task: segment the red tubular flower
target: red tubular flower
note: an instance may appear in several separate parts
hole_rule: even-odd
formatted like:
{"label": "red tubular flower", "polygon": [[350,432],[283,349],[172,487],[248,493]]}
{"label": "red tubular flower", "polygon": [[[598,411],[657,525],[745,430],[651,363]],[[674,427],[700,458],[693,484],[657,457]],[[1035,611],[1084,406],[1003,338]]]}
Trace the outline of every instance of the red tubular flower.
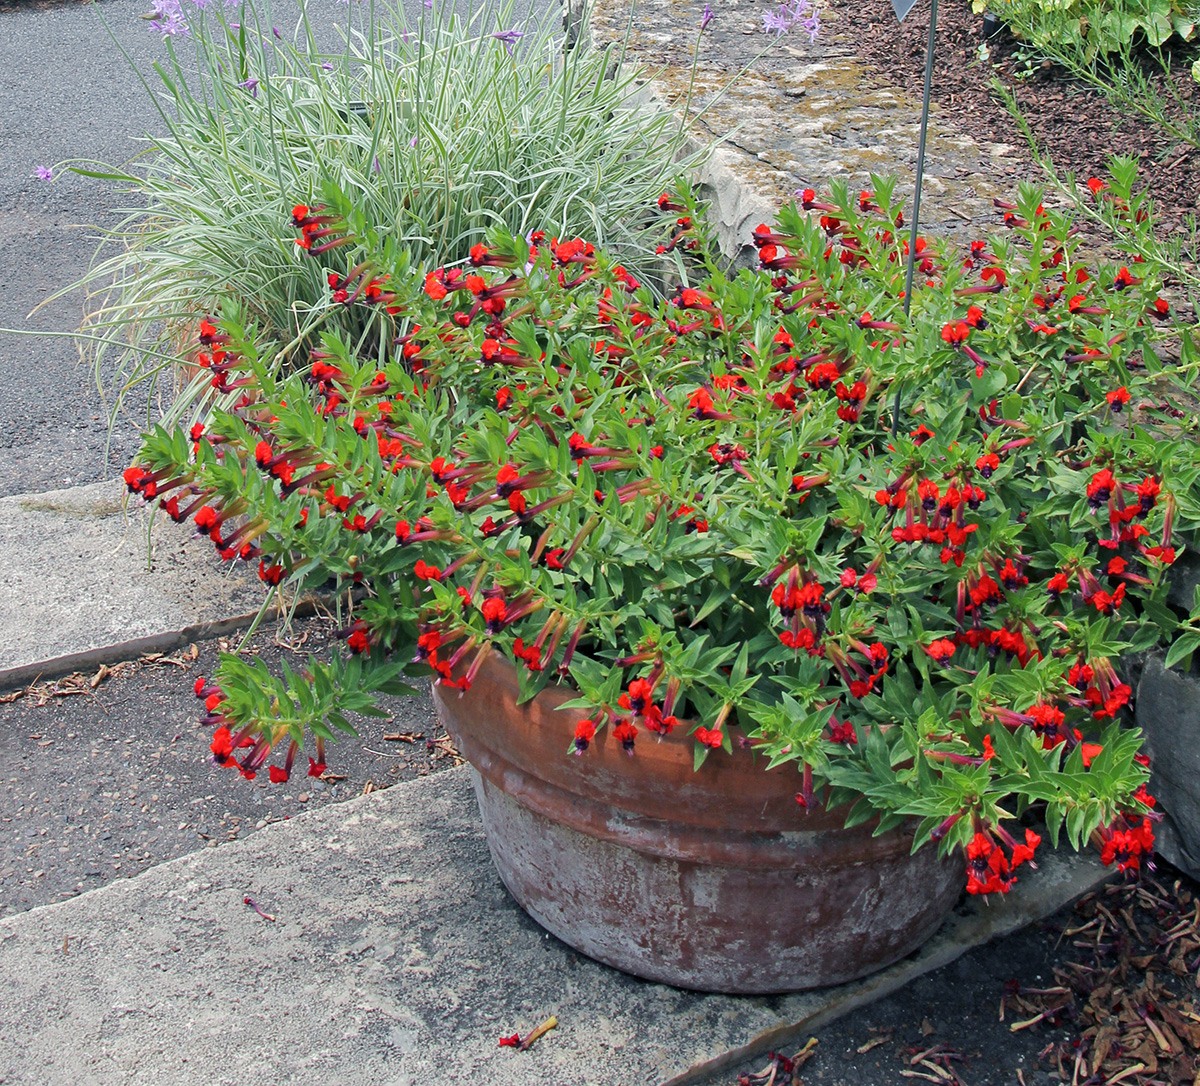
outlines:
{"label": "red tubular flower", "polygon": [[824,361],[811,366],[805,373],[805,381],[814,389],[828,390],[839,380],[841,375],[838,367],[834,362]]}
{"label": "red tubular flower", "polygon": [[1097,590],[1089,597],[1088,602],[1092,604],[1100,614],[1111,616],[1119,610],[1124,598],[1126,585],[1122,582],[1111,595],[1103,590]]}
{"label": "red tubular flower", "polygon": [[967,848],[967,893],[973,894],[1007,893],[1016,879],[1003,877],[1010,873],[1010,866],[1002,851],[983,833],[977,832]]}
{"label": "red tubular flower", "polygon": [[693,411],[695,418],[703,420],[729,420],[732,416],[726,413],[720,413],[715,410],[715,405],[709,392],[702,387],[689,394],[688,405]]}
{"label": "red tubular flower", "polygon": [[632,722],[627,720],[621,720],[613,730],[613,737],[621,743],[624,750],[631,756],[634,752],[634,744],[638,730]]}
{"label": "red tubular flower", "polygon": [[829,723],[830,727],[829,741],[836,744],[857,745],[857,735],[852,722],[848,719],[839,724],[831,714]]}
{"label": "red tubular flower", "polygon": [[637,679],[632,682],[627,693],[622,695],[617,705],[636,716],[642,715],[650,706],[653,693],[653,686],[647,679]]}
{"label": "red tubular flower", "polygon": [[921,646],[923,651],[938,663],[945,664],[954,654],[956,646],[953,642],[945,639],[934,640],[929,646]]}
{"label": "red tubular flower", "polygon": [[701,745],[710,749],[717,749],[722,745],[724,737],[722,732],[718,729],[710,729],[700,726],[694,731],[694,737]]}
{"label": "red tubular flower", "polygon": [[1122,873],[1139,869],[1141,856],[1148,855],[1153,851],[1154,835],[1148,818],[1143,818],[1140,825],[1129,826],[1118,831],[1110,827],[1106,832],[1101,857],[1103,863],[1110,866],[1115,862]]}
{"label": "red tubular flower", "polygon": [[948,344],[955,347],[967,341],[970,331],[970,327],[966,321],[946,322],[941,331],[941,338]]}
{"label": "red tubular flower", "polygon": [[1144,515],[1156,505],[1158,496],[1161,492],[1161,485],[1155,478],[1147,477],[1135,488],[1139,498],[1138,510]]}
{"label": "red tubular flower", "polygon": [[577,724],[574,735],[573,745],[575,754],[580,755],[588,748],[595,735],[596,725],[591,719],[584,719]]}
{"label": "red tubular flower", "polygon": [[1036,703],[1023,714],[1029,719],[1033,732],[1042,739],[1043,748],[1048,750],[1064,742],[1067,737],[1064,712],[1056,706],[1044,703]]}
{"label": "red tubular flower", "polygon": [[1089,482],[1086,491],[1089,505],[1094,511],[1104,504],[1108,502],[1117,484],[1113,473],[1107,469],[1103,469],[1095,474]]}
{"label": "red tubular flower", "polygon": [[133,466],[125,470],[123,474],[124,482],[131,493],[137,493],[143,490],[151,476],[149,472],[142,468],[137,466]]}
{"label": "red tubular flower", "polygon": [[1110,407],[1114,413],[1120,413],[1125,405],[1130,401],[1130,394],[1124,386],[1121,386],[1116,389],[1107,393],[1106,399]]}
{"label": "red tubular flower", "polygon": [[286,572],[283,566],[278,564],[267,566],[264,560],[260,560],[258,573],[261,580],[270,585],[274,586],[279,584],[282,580]]}
{"label": "red tubular flower", "polygon": [[436,271],[427,274],[425,279],[424,288],[426,294],[434,301],[439,301],[445,298],[448,292],[444,282],[444,277]]}
{"label": "red tubular flower", "polygon": [[1132,276],[1128,268],[1123,266],[1119,270],[1113,282],[1113,289],[1120,291],[1134,285],[1139,284],[1142,280]]}
{"label": "red tubular flower", "polygon": [[1024,844],[1015,844],[1012,850],[1011,866],[1014,871],[1022,862],[1030,862],[1030,867],[1036,867],[1033,861],[1036,848],[1040,845],[1042,837],[1027,827],[1024,834],[1025,840]]}
{"label": "red tubular flower", "polygon": [[229,728],[223,725],[215,731],[210,747],[214,762],[220,766],[227,766],[233,763],[233,754],[234,746],[232,734]]}
{"label": "red tubular flower", "polygon": [[499,633],[503,626],[507,607],[505,602],[502,598],[494,596],[485,600],[480,609],[485,621],[488,632],[493,635]]}

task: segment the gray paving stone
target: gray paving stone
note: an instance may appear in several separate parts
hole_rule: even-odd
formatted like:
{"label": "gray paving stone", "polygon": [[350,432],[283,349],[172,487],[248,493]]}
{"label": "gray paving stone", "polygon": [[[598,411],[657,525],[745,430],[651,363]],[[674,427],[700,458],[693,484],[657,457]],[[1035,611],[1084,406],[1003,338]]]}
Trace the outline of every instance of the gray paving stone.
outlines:
{"label": "gray paving stone", "polygon": [[[151,532],[148,512],[137,497],[124,506],[125,489],[120,479],[78,487],[0,499],[0,674],[67,656],[161,635],[257,610],[264,596],[253,565],[220,563],[209,540],[192,538],[187,528],[160,514]],[[148,540],[153,543],[153,564],[148,568]]]}
{"label": "gray paving stone", "polygon": [[[143,875],[0,921],[0,1082],[68,1086],[231,1084],[254,1082],[390,1086],[466,1081],[501,1086],[570,1082],[598,1086],[685,1083],[787,1040],[959,956],[971,947],[1052,911],[1105,877],[1094,863],[1047,853],[1037,877],[1020,881],[1011,896],[990,905],[971,902],[917,955],[867,980],[819,992],[767,999],[703,995],[639,981],[585,959],[539,929],[507,896],[490,861],[465,767],[269,825],[254,835],[160,865]],[[560,1025],[524,1053],[497,1047],[501,1034],[526,1033],[553,1013]],[[243,902],[248,895],[276,919],[268,922]]]}

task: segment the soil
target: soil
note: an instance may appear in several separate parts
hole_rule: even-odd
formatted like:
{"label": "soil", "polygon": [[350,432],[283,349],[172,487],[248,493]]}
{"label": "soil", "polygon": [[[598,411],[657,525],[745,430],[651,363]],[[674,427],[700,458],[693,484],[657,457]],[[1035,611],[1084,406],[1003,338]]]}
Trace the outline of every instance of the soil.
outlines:
{"label": "soil", "polygon": [[[202,710],[192,691],[196,677],[211,674],[218,651],[230,647],[222,641],[197,644],[170,656],[157,656],[0,695],[0,917],[65,899],[210,844],[236,838],[310,807],[349,798],[459,762],[434,716],[426,685],[418,696],[384,699],[392,720],[359,720],[360,737],[348,736],[327,748],[327,774],[312,780],[298,767],[286,785],[247,781],[211,763],[208,747],[211,729],[198,724]],[[259,632],[249,648],[275,670],[283,659],[295,666],[312,653],[323,656],[334,626],[315,617],[296,621],[289,630]]]}
{"label": "soil", "polygon": [[[1025,62],[1030,49],[1004,28],[986,41],[991,57],[981,61],[977,50],[984,41],[983,16],[972,13],[970,0],[944,0],[939,6],[932,97],[945,117],[977,140],[1012,145],[1017,151],[996,161],[997,181],[1006,173],[1015,178],[1039,178],[1027,141],[992,86],[993,72],[1012,91],[1040,146],[1060,171],[1073,170],[1082,181],[1094,176],[1107,177],[1106,162],[1112,154],[1131,155],[1142,159],[1142,177],[1156,205],[1160,235],[1185,230],[1188,218],[1200,208],[1200,150],[1177,141],[1127,109],[1114,108],[1101,93],[1079,83],[1048,62]],[[856,24],[855,49],[863,63],[919,100],[922,92],[929,14],[929,0],[921,0],[899,26],[889,0],[862,0],[853,5]],[[1200,85],[1190,78],[1190,65],[1200,54],[1200,41],[1172,48],[1172,82],[1182,112],[1193,113],[1200,108]],[[1146,57],[1143,69],[1160,92],[1169,96],[1168,78]]]}

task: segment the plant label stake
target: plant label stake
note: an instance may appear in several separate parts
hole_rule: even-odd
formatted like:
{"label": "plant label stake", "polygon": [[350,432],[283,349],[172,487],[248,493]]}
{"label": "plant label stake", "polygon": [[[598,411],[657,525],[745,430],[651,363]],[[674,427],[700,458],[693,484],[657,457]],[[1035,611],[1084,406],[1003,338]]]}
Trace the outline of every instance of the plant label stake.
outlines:
{"label": "plant label stake", "polygon": [[[930,101],[938,0],[932,0],[928,34],[915,184],[914,201],[905,278],[904,311],[907,320],[910,313],[915,265],[916,247],[922,189]],[[898,21],[902,22],[915,4],[916,0],[890,0]],[[892,424],[892,438],[896,436],[901,405],[901,393],[898,386],[894,402]]]}

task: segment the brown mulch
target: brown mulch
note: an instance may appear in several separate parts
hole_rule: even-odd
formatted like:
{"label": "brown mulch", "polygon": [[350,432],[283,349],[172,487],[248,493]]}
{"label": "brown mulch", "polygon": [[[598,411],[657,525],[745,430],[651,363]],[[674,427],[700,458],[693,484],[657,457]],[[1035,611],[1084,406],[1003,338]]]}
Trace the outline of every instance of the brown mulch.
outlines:
{"label": "brown mulch", "polygon": [[[1158,877],[1145,872],[1139,880],[1109,885],[1083,898],[1034,937],[1047,941],[1048,966],[1027,953],[1014,955],[1010,980],[985,982],[981,998],[995,1008],[989,1027],[963,1003],[967,1021],[965,1036],[931,1026],[926,1018],[921,1029],[902,1036],[893,1024],[854,1032],[854,1054],[884,1053],[872,1069],[839,1067],[835,1048],[847,1038],[813,1038],[797,1053],[772,1055],[762,1066],[739,1073],[738,1086],[793,1086],[850,1081],[848,1070],[861,1085],[915,1078],[948,1086],[1014,1081],[1020,1086],[1057,1083],[1078,1086],[1188,1086],[1200,1080],[1200,902],[1190,880],[1169,877],[1169,869],[1160,868]],[[997,1053],[1007,1047],[1006,1060]]]}
{"label": "brown mulch", "polygon": [[[972,13],[970,0],[942,0],[939,9],[932,96],[947,119],[977,140],[1014,145],[1018,151],[995,161],[1012,176],[1040,180],[1042,175],[1032,163],[1026,140],[991,85],[993,70],[1010,87],[1038,140],[1060,171],[1073,170],[1080,179],[1105,175],[1106,162],[1111,153],[1133,155],[1143,159],[1142,176],[1156,204],[1160,234],[1178,230],[1200,208],[1200,150],[1180,144],[1131,111],[1115,109],[1101,94],[1071,79],[1050,64],[1021,79],[1016,75],[1026,67],[1016,54],[1025,48],[1004,28],[988,41],[990,60],[979,61],[983,16]],[[899,26],[888,0],[855,0],[855,47],[864,64],[919,99],[922,91],[929,8],[928,0],[921,0]],[[1200,42],[1174,48],[1171,76],[1186,112],[1200,111],[1200,85],[1190,78],[1190,64],[1200,53]],[[1145,69],[1165,93],[1166,77],[1148,61]]]}

